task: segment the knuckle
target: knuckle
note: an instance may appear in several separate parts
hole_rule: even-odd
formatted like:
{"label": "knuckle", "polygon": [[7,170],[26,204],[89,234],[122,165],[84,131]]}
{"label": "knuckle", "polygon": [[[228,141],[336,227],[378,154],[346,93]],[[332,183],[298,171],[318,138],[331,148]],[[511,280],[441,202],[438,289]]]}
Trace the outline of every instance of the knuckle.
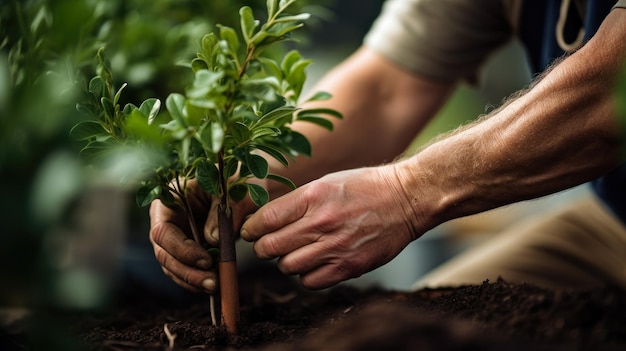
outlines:
{"label": "knuckle", "polygon": [[253,246],[255,254],[260,258],[265,259],[270,259],[276,257],[280,255],[280,242],[271,235],[268,235],[263,237],[256,242],[255,242]]}
{"label": "knuckle", "polygon": [[299,273],[301,269],[299,269],[296,261],[292,259],[291,260],[288,256],[284,256],[279,259],[277,263],[277,267],[279,271],[286,275],[294,275]]}
{"label": "knuckle", "polygon": [[162,222],[158,222],[153,225],[150,230],[149,234],[151,241],[152,241],[157,244],[161,244],[163,241],[168,232],[168,227]]}

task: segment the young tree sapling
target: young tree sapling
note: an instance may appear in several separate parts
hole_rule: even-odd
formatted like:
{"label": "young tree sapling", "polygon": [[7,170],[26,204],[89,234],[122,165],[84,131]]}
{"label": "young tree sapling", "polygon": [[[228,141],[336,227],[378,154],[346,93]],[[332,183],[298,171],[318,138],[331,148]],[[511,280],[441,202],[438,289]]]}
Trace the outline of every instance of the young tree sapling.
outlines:
{"label": "young tree sapling", "polygon": [[[295,188],[294,182],[279,175],[270,173],[268,161],[261,153],[276,160],[286,167],[298,155],[311,155],[311,146],[305,136],[291,129],[293,121],[307,121],[332,131],[333,125],[326,116],[342,117],[338,111],[326,108],[298,108],[306,77],[305,69],[312,62],[303,58],[297,50],[288,51],[279,61],[263,55],[267,47],[292,40],[291,33],[302,26],[309,15],[305,13],[290,15],[285,12],[296,0],[267,0],[267,21],[262,24],[254,16],[250,7],[244,6],[240,9],[240,32],[226,26],[218,26],[217,30],[202,37],[200,51],[190,65],[195,79],[185,94],[173,93],[164,101],[168,113],[159,113],[161,105],[159,99],[147,99],[139,107],[128,103],[122,110],[118,104],[125,85],[115,91],[110,69],[102,51],[98,53],[99,61],[98,75],[89,82],[90,100],[77,107],[95,118],[76,125],[72,131],[77,138],[87,141],[82,154],[111,160],[111,155],[134,155],[132,173],[142,184],[137,195],[138,204],[145,207],[157,198],[168,206],[182,208],[186,214],[194,240],[207,246],[198,230],[188,195],[189,181],[195,180],[206,193],[218,199],[219,255],[218,270],[223,322],[229,332],[236,333],[239,309],[235,245],[236,238],[233,228],[231,202],[237,202],[248,196],[259,207],[269,200],[269,193],[261,186],[247,181],[251,178],[271,179]],[[330,99],[329,93],[318,92],[305,102]],[[158,123],[163,117],[169,120]]]}

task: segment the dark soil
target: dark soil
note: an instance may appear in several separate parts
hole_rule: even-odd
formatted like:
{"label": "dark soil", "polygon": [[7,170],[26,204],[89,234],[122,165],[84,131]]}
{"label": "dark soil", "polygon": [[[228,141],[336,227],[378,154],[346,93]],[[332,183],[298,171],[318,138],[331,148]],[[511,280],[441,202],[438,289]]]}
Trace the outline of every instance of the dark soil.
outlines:
{"label": "dark soil", "polygon": [[[305,351],[312,350],[626,350],[626,293],[615,288],[584,292],[552,291],[525,284],[510,284],[501,280],[473,286],[412,292],[397,292],[378,289],[360,290],[347,287],[339,287],[321,292],[306,291],[293,281],[279,274],[271,267],[260,271],[250,272],[241,278],[241,321],[238,335],[228,335],[223,328],[211,326],[207,298],[195,299],[175,305],[161,301],[150,300],[145,291],[136,296],[126,295],[116,307],[97,313],[65,313],[62,318],[81,346],[88,350],[169,350],[165,327],[175,336],[174,349]],[[5,331],[3,336],[14,339],[13,345],[28,345],[28,333],[12,333]]]}

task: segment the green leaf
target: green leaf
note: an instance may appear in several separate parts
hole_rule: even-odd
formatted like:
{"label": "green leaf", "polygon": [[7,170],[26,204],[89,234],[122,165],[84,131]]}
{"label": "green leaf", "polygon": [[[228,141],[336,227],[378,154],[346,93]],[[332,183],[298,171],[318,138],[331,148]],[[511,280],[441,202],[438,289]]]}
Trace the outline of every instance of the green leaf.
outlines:
{"label": "green leaf", "polygon": [[80,155],[88,159],[97,159],[104,156],[112,150],[112,149],[118,145],[107,140],[103,141],[98,140],[89,143],[80,151]]}
{"label": "green leaf", "polygon": [[285,76],[291,71],[291,67],[297,62],[302,59],[302,57],[300,53],[296,50],[291,50],[284,56],[282,61],[281,64],[281,69]]}
{"label": "green leaf", "polygon": [[162,189],[160,185],[148,184],[141,187],[138,191],[136,195],[136,202],[139,207],[145,207],[149,205],[156,199],[161,195]]}
{"label": "green leaf", "polygon": [[[217,37],[214,33],[210,33],[202,37],[201,44],[201,52],[197,55],[199,59],[205,62],[206,68],[211,69],[215,67],[219,53],[219,50],[215,49],[218,42],[219,41]],[[192,61],[192,68],[197,67],[198,63],[194,64]]]}
{"label": "green leaf", "polygon": [[228,192],[229,196],[233,201],[238,202],[244,199],[245,197],[248,193],[248,187],[246,184],[242,184],[238,183],[230,187]]}
{"label": "green leaf", "polygon": [[127,103],[124,107],[122,112],[126,115],[131,114],[133,110],[138,109],[138,107],[131,103]]}
{"label": "green leaf", "polygon": [[297,117],[311,115],[327,114],[337,118],[339,119],[343,119],[343,115],[339,112],[336,110],[328,108],[311,108],[309,109],[303,109],[299,111]]}
{"label": "green leaf", "polygon": [[76,110],[80,113],[86,116],[92,117],[96,117],[98,115],[97,114],[94,110],[91,104],[82,102],[80,102],[76,104]]}
{"label": "green leaf", "polygon": [[254,79],[246,79],[241,81],[240,84],[242,95],[246,96],[246,98],[252,101],[267,101],[272,100],[275,95],[275,90],[278,90],[280,86],[280,82],[274,77],[264,77],[266,78]]}
{"label": "green leaf", "polygon": [[232,52],[234,56],[237,52],[239,48],[240,43],[236,33],[235,30],[230,27],[226,26],[220,25],[220,37],[228,43],[228,46]]}
{"label": "green leaf", "polygon": [[281,133],[280,129],[273,127],[257,127],[252,131],[252,135],[249,139],[254,140],[256,139],[271,136],[269,137],[274,137],[280,135]]}
{"label": "green leaf", "polygon": [[116,93],[114,97],[113,104],[116,105],[117,105],[120,97],[123,90],[127,85],[127,83],[123,83],[122,85]]}
{"label": "green leaf", "polygon": [[261,186],[256,184],[247,184],[249,191],[250,197],[255,204],[260,207],[266,204],[269,200],[269,195],[267,191]]}
{"label": "green leaf", "polygon": [[277,9],[276,7],[277,5],[277,1],[275,0],[267,0],[266,2],[266,6],[268,13],[268,18],[272,18],[274,15]]}
{"label": "green leaf", "polygon": [[287,34],[295,30],[302,27],[303,23],[291,24],[295,22],[285,22],[283,23],[277,23],[267,30],[267,35],[273,37],[287,39],[283,37]]}
{"label": "green leaf", "polygon": [[247,44],[250,42],[250,39],[254,34],[255,29],[259,26],[259,21],[254,18],[252,10],[249,6],[244,6],[239,10],[242,34]]}
{"label": "green leaf", "polygon": [[291,68],[285,79],[289,84],[294,92],[296,101],[298,99],[301,93],[307,76],[305,70],[313,62],[310,60],[301,60],[291,66]]}
{"label": "green leaf", "polygon": [[186,99],[183,95],[175,93],[168,95],[166,102],[166,107],[173,119],[175,119],[182,126],[187,128],[187,124],[185,118],[184,107]]}
{"label": "green leaf", "polygon": [[333,97],[332,96],[330,93],[323,91],[318,91],[311,97],[306,102],[319,101],[327,100]]}
{"label": "green leaf", "polygon": [[178,157],[182,164],[186,166],[194,161],[189,159],[189,152],[191,148],[191,139],[188,137],[183,137],[180,141],[179,145],[177,145]]}
{"label": "green leaf", "polygon": [[239,177],[242,178],[248,177],[252,174],[245,163],[241,163],[241,165],[239,169]]}
{"label": "green leaf", "polygon": [[212,150],[214,153],[218,153],[221,149],[223,145],[225,135],[224,130],[220,124],[218,123],[212,123],[211,126],[211,132]]}
{"label": "green leaf", "polygon": [[155,98],[149,98],[143,102],[139,108],[139,110],[142,114],[148,118],[148,123],[152,123],[158,114],[159,110],[160,110],[161,104],[160,100]]}
{"label": "green leaf", "polygon": [[259,60],[267,69],[269,69],[271,75],[279,79],[281,81],[283,77],[283,73],[280,67],[276,61],[270,58],[264,57],[260,57]]}
{"label": "green leaf", "polygon": [[159,196],[159,200],[166,206],[170,208],[174,208],[176,205],[176,201],[174,197],[170,191],[164,188],[162,188],[162,190]]}
{"label": "green leaf", "polygon": [[112,102],[109,98],[105,97],[101,97],[101,104],[106,114],[110,118],[114,118],[115,116],[115,108]]}
{"label": "green leaf", "polygon": [[296,185],[289,179],[285,177],[275,174],[271,174],[271,173],[266,177],[269,179],[277,181],[285,185],[289,186],[292,190],[295,189],[296,189]]}
{"label": "green leaf", "polygon": [[212,87],[218,83],[220,79],[224,76],[224,72],[213,72],[206,69],[204,70],[200,70],[196,72],[193,85],[198,88],[204,87],[208,88],[207,91]]}
{"label": "green leaf", "polygon": [[246,143],[250,140],[251,136],[251,132],[245,124],[240,122],[235,122],[231,127],[229,131],[232,136],[237,144],[242,144]]}
{"label": "green leaf", "polygon": [[224,176],[228,178],[234,175],[237,171],[239,164],[236,158],[231,158],[227,160],[229,161],[225,161],[224,170]]}
{"label": "green leaf", "polygon": [[220,177],[218,168],[211,162],[207,161],[203,161],[198,165],[196,173],[196,177],[199,185],[207,192],[214,195],[219,196],[221,192],[220,189]]}
{"label": "green leaf", "polygon": [[272,111],[281,107],[285,106],[287,101],[286,98],[278,94],[275,94],[273,99],[266,101],[264,101],[258,109],[258,113],[260,113],[260,116],[264,115]]}
{"label": "green leaf", "polygon": [[245,164],[253,175],[257,178],[262,179],[267,177],[269,170],[269,166],[267,160],[261,156],[253,154],[246,154],[245,160]]}
{"label": "green leaf", "polygon": [[305,136],[293,130],[289,130],[288,132],[283,134],[282,140],[286,143],[291,150],[296,152],[296,153],[305,155],[311,157],[311,146],[309,142]]}
{"label": "green leaf", "polygon": [[192,60],[191,65],[193,72],[196,72],[200,70],[204,70],[209,68],[209,67],[204,59],[198,58],[196,58]]}
{"label": "green leaf", "polygon": [[344,117],[339,112],[333,109],[325,108],[313,108],[311,109],[305,109],[298,112],[296,116],[296,120],[302,121],[306,121],[318,125],[331,131],[333,130],[333,123],[324,117],[320,116],[320,114],[324,114],[333,116],[341,120]]}
{"label": "green leaf", "polygon": [[296,1],[294,0],[280,0],[279,3],[279,8],[278,13],[280,13],[287,9],[290,6]]}
{"label": "green leaf", "polygon": [[206,109],[205,109],[194,104],[191,100],[187,100],[187,104],[185,108],[186,116],[188,125],[195,130],[199,129],[200,125],[205,122],[206,113]]}
{"label": "green leaf", "polygon": [[162,139],[162,135],[158,127],[150,125],[146,117],[139,110],[135,109],[127,117],[124,122],[124,126],[123,127],[126,134],[129,138],[133,138],[139,141],[143,141],[160,142]]}
{"label": "green leaf", "polygon": [[96,76],[91,79],[89,83],[89,91],[99,99],[105,96],[105,87],[106,87],[101,77],[100,76]]}
{"label": "green leaf", "polygon": [[325,118],[319,116],[311,115],[306,115],[302,116],[299,116],[296,120],[308,122],[315,124],[324,128],[330,131],[332,131],[334,127],[332,122]]}
{"label": "green leaf", "polygon": [[273,110],[267,113],[260,118],[255,124],[255,126],[267,125],[281,118],[289,116],[289,120],[291,120],[292,113],[298,109],[291,106],[284,106]]}
{"label": "green leaf", "polygon": [[253,143],[255,144],[251,144],[251,146],[266,153],[270,156],[279,161],[283,166],[288,167],[289,163],[287,159],[284,155],[282,151],[275,147],[271,145],[265,144],[261,144]]}
{"label": "green leaf", "polygon": [[107,131],[105,130],[100,122],[92,121],[83,121],[74,126],[70,131],[70,135],[77,140],[86,140],[94,138],[100,135],[108,135]]}
{"label": "green leaf", "polygon": [[275,21],[276,23],[287,22],[299,22],[304,21],[310,18],[310,14],[308,13],[301,13],[301,14],[289,16],[282,16],[276,19]]}

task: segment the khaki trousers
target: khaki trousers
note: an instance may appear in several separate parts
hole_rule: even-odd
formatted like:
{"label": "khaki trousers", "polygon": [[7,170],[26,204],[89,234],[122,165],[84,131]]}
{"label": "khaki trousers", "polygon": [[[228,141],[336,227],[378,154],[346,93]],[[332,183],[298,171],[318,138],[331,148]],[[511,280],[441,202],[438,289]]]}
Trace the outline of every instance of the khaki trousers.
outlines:
{"label": "khaki trousers", "polygon": [[520,283],[524,282],[554,289],[568,289],[583,290],[608,286],[615,286],[626,290],[626,228],[616,217],[612,215],[594,195],[589,195],[549,214],[523,221],[485,243],[469,249],[421,278],[412,288],[418,289],[423,288],[450,287],[468,284],[479,284],[487,279],[494,281],[501,277],[506,281]]}

